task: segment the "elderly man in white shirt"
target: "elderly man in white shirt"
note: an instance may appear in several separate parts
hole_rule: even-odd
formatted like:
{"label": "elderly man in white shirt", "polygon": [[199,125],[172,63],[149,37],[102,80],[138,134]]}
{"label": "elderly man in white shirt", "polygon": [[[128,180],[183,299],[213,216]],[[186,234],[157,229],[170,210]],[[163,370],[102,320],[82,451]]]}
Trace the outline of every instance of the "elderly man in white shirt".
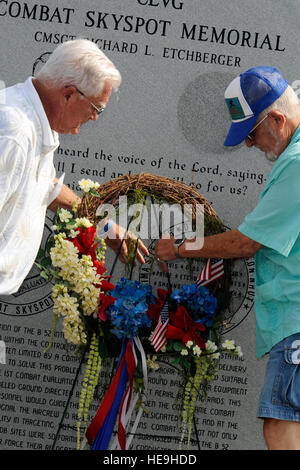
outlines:
{"label": "elderly man in white shirt", "polygon": [[[35,78],[30,77],[23,83],[0,91],[0,199],[0,294],[10,294],[17,291],[33,265],[41,242],[47,207],[56,212],[58,207],[71,208],[78,197],[63,182],[63,176],[56,180],[53,159],[54,152],[59,144],[58,134],[78,134],[81,125],[90,120],[96,121],[108,102],[112,91],[117,89],[121,82],[121,75],[109,59],[91,41],[80,39],[61,44],[53,53]],[[125,230],[115,224],[110,230],[111,235],[107,240],[108,246],[117,251]],[[144,262],[143,254],[149,254],[141,242],[136,256],[140,262]],[[121,256],[126,255],[127,245],[123,243]]]}

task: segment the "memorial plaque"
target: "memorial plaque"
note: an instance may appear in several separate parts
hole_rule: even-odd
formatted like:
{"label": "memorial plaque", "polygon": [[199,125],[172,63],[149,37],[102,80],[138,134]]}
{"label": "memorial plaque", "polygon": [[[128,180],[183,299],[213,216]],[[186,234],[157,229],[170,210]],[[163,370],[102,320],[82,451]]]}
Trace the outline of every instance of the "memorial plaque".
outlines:
{"label": "memorial plaque", "polygon": [[[291,0],[288,10],[284,2],[232,0],[222,3],[215,0],[126,0],[16,1],[0,1],[0,21],[1,87],[10,86],[34,74],[59,43],[81,37],[94,41],[110,58],[121,72],[123,81],[119,91],[112,96],[107,108],[96,123],[91,122],[81,129],[79,136],[62,136],[54,160],[58,176],[65,172],[65,182],[74,192],[79,192],[78,179],[87,178],[103,183],[124,174],[146,172],[170,177],[196,188],[213,206],[227,228],[236,228],[256,204],[272,167],[258,150],[240,145],[231,149],[222,146],[229,127],[229,115],[223,97],[227,84],[242,71],[257,65],[271,65],[279,68],[298,93],[300,83],[295,51],[299,50],[299,1]],[[77,436],[76,423],[83,372],[75,346],[66,345],[60,323],[56,327],[50,347],[53,318],[53,303],[50,283],[41,277],[37,267],[33,267],[18,292],[10,296],[0,295],[0,448],[14,450],[76,449]],[[266,358],[257,360],[255,355],[254,280],[254,261],[234,260],[231,309],[226,315],[226,327],[223,332],[224,338],[234,338],[244,353],[242,358],[223,353],[217,376],[209,385],[207,398],[197,402],[191,450],[234,450],[265,449],[261,421],[256,418],[257,401],[263,380]],[[166,363],[149,375],[146,408],[131,444],[133,450],[178,449],[181,434],[180,429],[182,379],[171,365]],[[92,419],[110,382],[114,364],[105,360],[90,413]],[[184,261],[171,264],[172,281],[177,284],[192,282]],[[156,265],[150,276],[153,287],[165,287],[166,280]],[[148,283],[149,267],[148,263],[136,269],[136,278]],[[43,241],[45,245],[51,231],[53,214],[48,210]],[[108,249],[107,258],[113,255]]]}

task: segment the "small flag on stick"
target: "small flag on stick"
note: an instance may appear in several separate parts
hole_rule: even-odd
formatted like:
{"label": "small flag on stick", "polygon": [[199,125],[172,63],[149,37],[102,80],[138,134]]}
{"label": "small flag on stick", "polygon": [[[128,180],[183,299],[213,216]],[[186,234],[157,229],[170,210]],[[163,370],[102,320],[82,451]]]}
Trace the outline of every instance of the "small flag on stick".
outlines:
{"label": "small flag on stick", "polygon": [[216,280],[224,275],[224,264],[223,259],[211,260],[213,259],[208,259],[206,264],[200,273],[196,283],[198,287],[207,285]]}
{"label": "small flag on stick", "polygon": [[151,336],[151,343],[153,346],[156,352],[157,352],[162,349],[162,348],[166,343],[167,342],[166,335],[169,319],[168,308],[168,301],[167,298],[161,310],[159,320],[156,327]]}

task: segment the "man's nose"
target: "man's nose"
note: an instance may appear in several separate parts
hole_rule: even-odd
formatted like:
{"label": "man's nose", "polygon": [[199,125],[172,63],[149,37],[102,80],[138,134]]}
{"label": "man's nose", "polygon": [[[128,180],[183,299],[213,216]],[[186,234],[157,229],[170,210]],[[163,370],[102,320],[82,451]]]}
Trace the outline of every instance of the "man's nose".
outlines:
{"label": "man's nose", "polygon": [[250,148],[251,147],[255,144],[255,139],[250,139],[247,137],[246,136],[245,142],[246,146]]}
{"label": "man's nose", "polygon": [[99,115],[95,112],[93,112],[90,117],[89,119],[95,121],[99,118]]}

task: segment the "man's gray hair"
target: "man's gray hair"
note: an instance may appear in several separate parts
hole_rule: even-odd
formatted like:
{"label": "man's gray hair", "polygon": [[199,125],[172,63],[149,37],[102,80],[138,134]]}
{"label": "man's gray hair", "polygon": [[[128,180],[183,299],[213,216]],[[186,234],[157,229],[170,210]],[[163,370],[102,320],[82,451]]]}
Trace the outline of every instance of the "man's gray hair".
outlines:
{"label": "man's gray hair", "polygon": [[100,94],[106,81],[110,82],[114,90],[118,89],[121,83],[121,77],[120,73],[111,61],[98,47],[95,43],[86,39],[77,39],[65,42],[58,46],[53,52],[46,63],[40,70],[35,77],[46,82],[50,86],[58,86],[74,85],[81,91],[88,96],[96,96]]}
{"label": "man's gray hair", "polygon": [[300,115],[300,105],[298,96],[290,85],[288,86],[282,95],[274,102],[260,114],[258,120],[259,120],[266,116],[269,112],[273,110],[277,110],[281,112],[288,118],[292,118],[296,117]]}

